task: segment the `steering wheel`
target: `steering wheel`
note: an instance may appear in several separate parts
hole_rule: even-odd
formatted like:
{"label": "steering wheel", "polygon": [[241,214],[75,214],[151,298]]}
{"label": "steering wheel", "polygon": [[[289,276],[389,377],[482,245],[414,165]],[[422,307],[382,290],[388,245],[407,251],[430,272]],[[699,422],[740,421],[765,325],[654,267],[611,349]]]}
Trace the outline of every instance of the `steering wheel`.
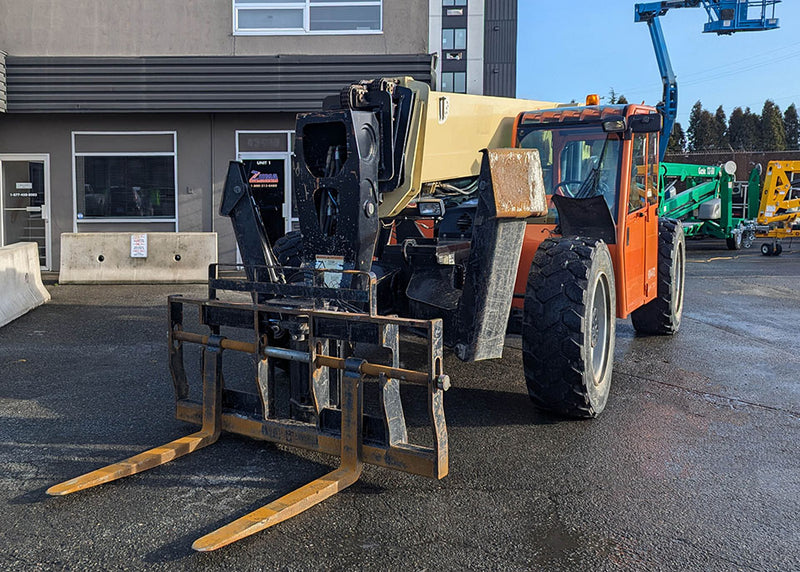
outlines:
{"label": "steering wheel", "polygon": [[[577,185],[579,186],[584,182],[579,180],[566,180],[558,183],[555,187],[553,193],[555,195],[565,196],[567,197],[574,198],[574,192],[569,189],[569,185]],[[559,191],[560,187],[564,187],[562,191]]]}

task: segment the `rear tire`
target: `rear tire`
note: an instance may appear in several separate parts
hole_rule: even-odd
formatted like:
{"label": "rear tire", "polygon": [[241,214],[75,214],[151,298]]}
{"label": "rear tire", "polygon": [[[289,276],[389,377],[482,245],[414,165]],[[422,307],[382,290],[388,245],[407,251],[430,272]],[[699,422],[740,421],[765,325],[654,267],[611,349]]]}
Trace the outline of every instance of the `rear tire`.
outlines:
{"label": "rear tire", "polygon": [[659,222],[659,232],[657,286],[657,296],[648,303],[635,310],[631,314],[632,323],[637,332],[650,335],[673,335],[680,329],[684,299],[685,257],[685,238],[681,223],[673,219],[661,218]]}
{"label": "rear tire", "polygon": [[779,256],[782,253],[783,249],[781,244],[780,243],[776,243],[774,250],[774,254],[775,256]]}
{"label": "rear tire", "polygon": [[734,232],[733,236],[726,238],[726,243],[729,250],[738,250],[742,249],[743,243],[743,225],[740,224],[738,229]]}
{"label": "rear tire", "polygon": [[762,255],[767,256],[772,256],[774,251],[773,250],[773,245],[770,243],[762,243],[761,247],[760,248]]}
{"label": "rear tire", "polygon": [[597,416],[606,406],[612,376],[616,318],[616,297],[612,259],[605,242],[595,239],[572,237],[544,240],[535,254],[528,278],[524,308],[523,336],[523,360],[527,387],[533,403],[541,409],[573,417],[589,418]]}

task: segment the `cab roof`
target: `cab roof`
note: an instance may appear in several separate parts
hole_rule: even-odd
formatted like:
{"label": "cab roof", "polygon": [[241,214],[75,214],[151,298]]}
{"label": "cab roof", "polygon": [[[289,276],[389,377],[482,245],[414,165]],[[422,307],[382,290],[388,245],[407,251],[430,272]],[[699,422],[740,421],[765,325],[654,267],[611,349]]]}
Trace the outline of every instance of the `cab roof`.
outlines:
{"label": "cab roof", "polygon": [[616,117],[625,117],[628,104],[618,105],[580,106],[538,110],[522,113],[519,126],[529,126],[545,124],[565,124],[604,121]]}

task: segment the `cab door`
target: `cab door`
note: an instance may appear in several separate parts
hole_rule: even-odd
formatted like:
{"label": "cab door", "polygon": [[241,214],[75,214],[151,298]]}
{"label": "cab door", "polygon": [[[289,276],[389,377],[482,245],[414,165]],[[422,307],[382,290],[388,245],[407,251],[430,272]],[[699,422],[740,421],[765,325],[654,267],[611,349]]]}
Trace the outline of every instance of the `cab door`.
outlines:
{"label": "cab door", "polygon": [[659,133],[648,133],[647,168],[647,210],[645,226],[645,271],[644,304],[657,297],[658,259],[659,235],[658,206],[660,177],[659,176]]}
{"label": "cab door", "polygon": [[625,218],[625,229],[623,238],[625,273],[626,313],[629,313],[656,297],[658,222],[657,214],[658,180],[658,161],[657,157],[658,139],[655,133],[633,133],[630,182]]}

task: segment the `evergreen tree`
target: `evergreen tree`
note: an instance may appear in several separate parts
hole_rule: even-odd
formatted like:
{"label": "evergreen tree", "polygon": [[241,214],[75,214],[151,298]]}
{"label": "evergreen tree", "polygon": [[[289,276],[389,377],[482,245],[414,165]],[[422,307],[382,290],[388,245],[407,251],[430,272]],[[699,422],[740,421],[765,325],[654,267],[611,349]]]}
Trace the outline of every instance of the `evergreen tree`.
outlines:
{"label": "evergreen tree", "polygon": [[693,152],[709,150],[715,148],[716,144],[716,123],[713,115],[702,107],[702,103],[699,101],[693,106],[689,120],[688,136],[689,150]]}
{"label": "evergreen tree", "polygon": [[784,114],[784,126],[787,149],[794,150],[800,148],[800,118],[798,115],[797,108],[793,102],[786,110]]}
{"label": "evergreen tree", "polygon": [[609,99],[608,97],[609,104],[628,104],[628,100],[626,99],[624,95],[618,94],[612,86],[609,92]]}
{"label": "evergreen tree", "polygon": [[784,128],[783,118],[779,108],[773,101],[767,100],[764,105],[761,117],[761,148],[765,151],[778,151],[786,149],[786,136]]}
{"label": "evergreen tree", "polygon": [[744,113],[744,134],[745,150],[759,150],[763,149],[761,134],[761,117],[757,114],[752,112],[748,106]]}
{"label": "evergreen tree", "polygon": [[731,114],[728,127],[728,141],[731,147],[735,150],[743,150],[747,149],[747,138],[746,134],[747,128],[745,114],[741,107],[736,107]]}
{"label": "evergreen tree", "polygon": [[684,153],[686,149],[686,135],[680,123],[676,122],[673,127],[673,129],[668,142],[667,153],[678,154]]}
{"label": "evergreen tree", "polygon": [[722,106],[719,106],[714,117],[715,122],[716,148],[720,150],[729,149],[728,124],[726,115]]}

